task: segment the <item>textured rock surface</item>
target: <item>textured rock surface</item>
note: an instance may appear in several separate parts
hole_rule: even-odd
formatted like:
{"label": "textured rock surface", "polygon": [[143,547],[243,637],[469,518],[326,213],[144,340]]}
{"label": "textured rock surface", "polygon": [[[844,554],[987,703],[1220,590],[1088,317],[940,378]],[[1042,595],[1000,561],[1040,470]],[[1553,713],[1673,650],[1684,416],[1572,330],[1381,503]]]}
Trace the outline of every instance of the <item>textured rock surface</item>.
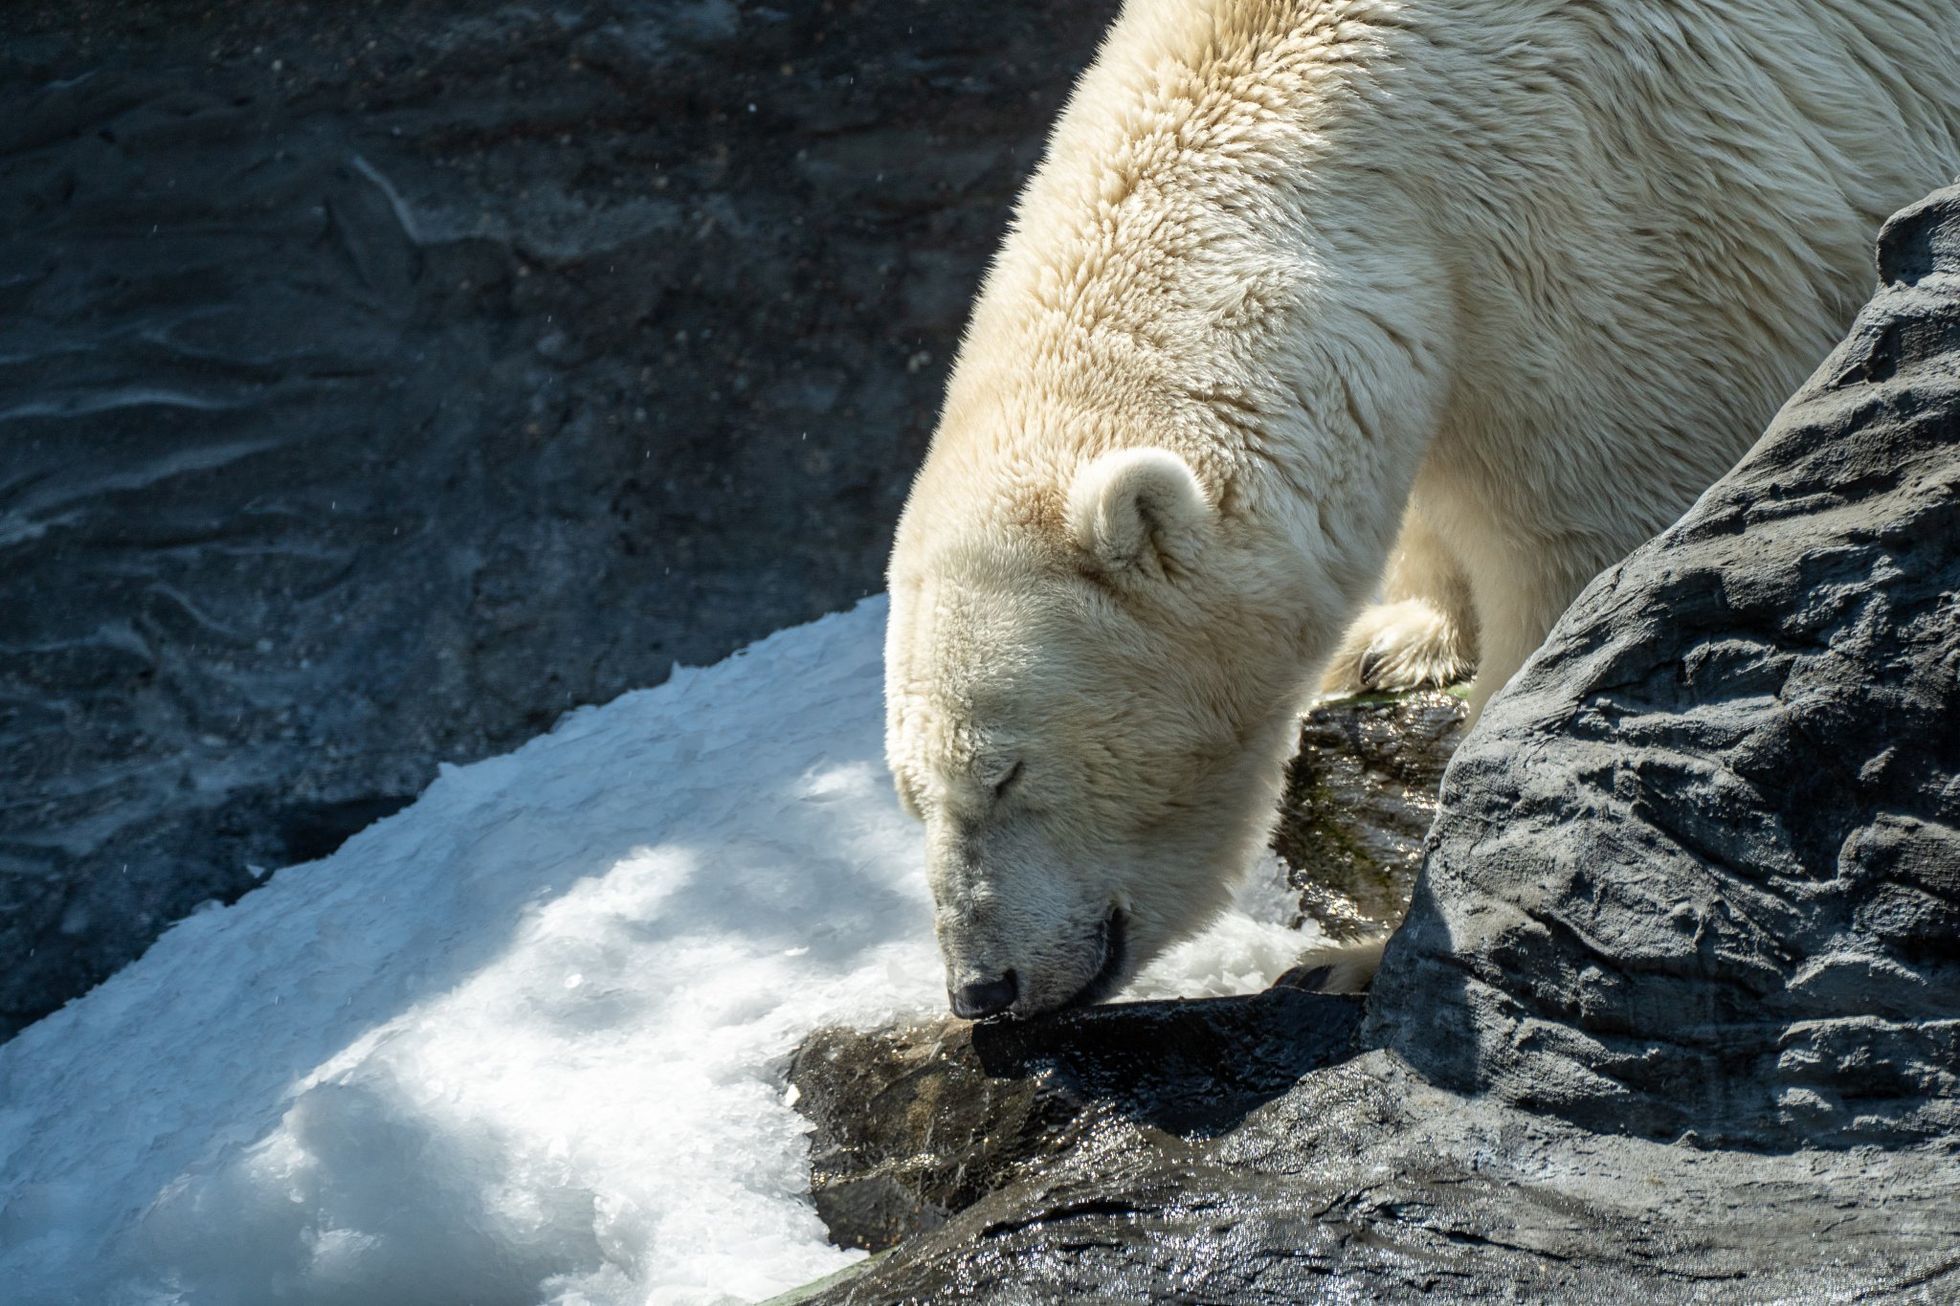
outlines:
{"label": "textured rock surface", "polygon": [[1859,1152],[1750,1156],[1590,1134],[1570,1124],[1436,1090],[1380,1050],[1314,1074],[1219,1139],[1180,1139],[1114,1119],[1059,1161],[981,1200],[941,1228],[900,1245],[875,1265],[820,1292],[813,1300],[855,1306],[901,1302],[1194,1301],[1272,1305],[1322,1300],[1794,1301],[1947,1300],[1960,1285],[1960,1180],[1951,1154]]}
{"label": "textured rock surface", "polygon": [[1273,846],[1291,870],[1291,881],[1301,892],[1303,913],[1334,939],[1376,934],[1398,924],[1408,906],[1420,866],[1422,842],[1436,811],[1439,780],[1462,733],[1467,705],[1455,694],[1427,691],[1389,697],[1368,696],[1327,701],[1315,706],[1303,719],[1299,750],[1290,765]]}
{"label": "textured rock surface", "polygon": [[1239,1124],[1250,1111],[1287,1091],[1304,1073],[1349,1054],[1360,1011],[1356,1000],[1276,988],[1253,997],[1112,1005],[1034,1021],[973,1024],[952,1019],[894,1031],[822,1030],[804,1043],[789,1071],[800,1109],[813,1120],[812,1173],[815,1204],[837,1244],[877,1250],[932,1227],[1023,1172],[1066,1154],[1103,1129],[1135,1129],[1156,1135],[1211,1137]]}
{"label": "textured rock surface", "polygon": [[263,869],[316,856],[420,790],[439,759],[462,760],[517,743],[575,703],[601,700],[877,589],[890,527],[936,408],[946,360],[1013,193],[1114,4],[847,2],[788,6],[589,0],[535,7],[436,1],[200,6],[84,3],[9,5],[0,62],[0,853],[0,1035],[88,986],[200,900],[240,894]]}
{"label": "textured rock surface", "polygon": [[1410,918],[1385,959],[1351,1060],[1322,1068],[1215,1137],[1149,1130],[1120,1117],[812,1299],[823,1302],[1145,1300],[1275,1303],[1325,1299],[1948,1300],[1960,1293],[1960,911],[1960,188],[1895,218],[1880,250],[1885,285],[1852,332],[1745,461],[1677,526],[1594,583],[1463,744],[1450,769]]}
{"label": "textured rock surface", "polygon": [[1450,769],[1426,878],[1374,1003],[1379,1034],[1437,1082],[1475,1088],[1597,1128],[1765,1147],[1960,1138],[1960,187],[1894,218],[1881,240],[1882,289],[1845,342],[1786,407],[1751,454],[1668,532],[1595,581],[1461,749]]}

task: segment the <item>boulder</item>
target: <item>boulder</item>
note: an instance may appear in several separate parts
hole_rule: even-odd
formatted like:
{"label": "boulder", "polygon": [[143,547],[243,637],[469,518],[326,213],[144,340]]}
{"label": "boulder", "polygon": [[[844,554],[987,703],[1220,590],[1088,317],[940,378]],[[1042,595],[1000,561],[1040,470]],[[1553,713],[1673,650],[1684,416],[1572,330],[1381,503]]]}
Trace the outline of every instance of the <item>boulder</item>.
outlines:
{"label": "boulder", "polygon": [[1959,1285],[1960,1183],[1952,1153],[1855,1151],[1762,1155],[1702,1150],[1590,1133],[1572,1124],[1436,1089],[1379,1049],[1314,1073],[1216,1139],[1156,1133],[1116,1115],[1074,1149],[809,1298],[833,1306],[941,1302],[1192,1302],[1278,1306],[1320,1300],[1762,1301],[1946,1300]]}
{"label": "boulder", "polygon": [[1147,1128],[1119,1112],[943,1222],[808,1297],[821,1302],[1096,1300],[1276,1303],[1318,1299],[1821,1300],[1952,1297],[1960,1288],[1960,832],[1960,187],[1899,214],[1880,237],[1881,288],[1847,339],[1778,417],[1759,445],[1677,525],[1596,580],[1465,740],[1448,771],[1408,920],[1389,949],[1349,1059],[1316,1069],[1223,1131]]}
{"label": "boulder", "polygon": [[1458,752],[1449,770],[1422,886],[1371,1004],[1374,1036],[1432,1079],[1606,1130],[1764,1149],[1960,1138],[1960,188],[1896,215],[1880,237],[1881,290],[1842,344],[1781,412],[1752,453],[1677,524],[1588,587]]}
{"label": "boulder", "polygon": [[93,984],[202,900],[235,898],[276,867],[317,857],[418,793],[437,766],[511,748],[575,705],[601,701],[873,592],[974,287],[1044,132],[1115,4],[922,5],[901,0],[777,6],[613,0],[528,4],[67,4],[9,4],[0,68],[0,795],[0,1038]]}

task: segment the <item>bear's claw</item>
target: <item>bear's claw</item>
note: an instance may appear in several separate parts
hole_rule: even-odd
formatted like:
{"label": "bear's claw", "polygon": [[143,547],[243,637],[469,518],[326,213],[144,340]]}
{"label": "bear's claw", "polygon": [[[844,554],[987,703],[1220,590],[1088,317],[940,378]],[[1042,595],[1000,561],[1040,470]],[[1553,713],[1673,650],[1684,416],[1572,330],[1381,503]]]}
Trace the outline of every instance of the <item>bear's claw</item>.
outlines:
{"label": "bear's claw", "polygon": [[1322,676],[1321,692],[1340,695],[1368,692],[1398,692],[1425,687],[1443,687],[1467,680],[1474,670],[1474,655],[1462,630],[1439,611],[1421,600],[1412,599],[1369,607],[1346,633]]}

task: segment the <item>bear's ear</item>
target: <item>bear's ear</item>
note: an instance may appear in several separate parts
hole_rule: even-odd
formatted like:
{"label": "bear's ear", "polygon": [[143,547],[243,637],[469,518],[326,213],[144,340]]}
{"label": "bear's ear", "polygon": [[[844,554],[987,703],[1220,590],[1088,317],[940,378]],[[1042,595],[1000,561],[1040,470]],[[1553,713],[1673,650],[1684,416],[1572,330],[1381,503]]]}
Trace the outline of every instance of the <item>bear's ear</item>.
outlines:
{"label": "bear's ear", "polygon": [[1191,466],[1176,454],[1160,449],[1143,447],[1104,454],[1079,472],[1069,494],[1068,520],[1071,537],[1100,570],[1113,573],[1136,569],[1159,575],[1191,562],[1212,522],[1213,510]]}

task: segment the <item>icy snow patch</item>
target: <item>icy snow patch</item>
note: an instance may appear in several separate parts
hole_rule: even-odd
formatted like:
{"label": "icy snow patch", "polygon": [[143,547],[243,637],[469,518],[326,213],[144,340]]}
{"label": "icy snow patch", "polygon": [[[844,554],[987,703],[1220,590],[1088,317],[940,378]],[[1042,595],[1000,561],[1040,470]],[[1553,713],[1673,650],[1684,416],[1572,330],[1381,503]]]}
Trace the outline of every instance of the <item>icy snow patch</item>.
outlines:
{"label": "icy snow patch", "polygon": [[[678,1303],[760,1298],[837,1270],[858,1255],[831,1247],[805,1195],[807,1129],[783,1097],[783,1060],[811,1028],[941,1010],[944,1001],[915,826],[898,812],[881,760],[881,601],[853,611],[775,636],[712,668],[577,714],[512,755],[444,772],[415,805],[357,836],[329,859],[283,871],[234,906],[189,917],[116,978],[0,1047],[0,1278],[11,1302],[252,1306],[261,1303]],[[1153,966],[1139,993],[1212,993],[1262,988],[1301,946],[1269,865],[1258,869],[1225,921]]]}
{"label": "icy snow patch", "polygon": [[1287,867],[1270,851],[1250,868],[1236,891],[1231,907],[1205,933],[1170,949],[1144,969],[1122,995],[1126,999],[1220,996],[1261,991],[1293,965],[1303,950],[1331,942],[1309,918],[1300,928],[1292,923],[1301,916],[1299,891],[1289,887]]}

